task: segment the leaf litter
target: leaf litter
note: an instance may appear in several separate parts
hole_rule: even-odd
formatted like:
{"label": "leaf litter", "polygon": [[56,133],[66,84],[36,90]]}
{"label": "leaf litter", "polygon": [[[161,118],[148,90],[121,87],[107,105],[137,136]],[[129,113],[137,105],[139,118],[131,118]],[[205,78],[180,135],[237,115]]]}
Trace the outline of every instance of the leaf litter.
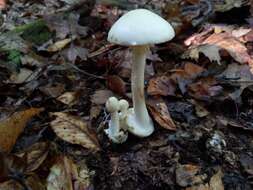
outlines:
{"label": "leaf litter", "polygon": [[[246,0],[233,1],[191,0],[184,1],[148,0],[137,1],[123,0],[117,1],[111,0],[95,1],[89,0],[77,1],[73,0],[17,1],[0,1],[1,12],[0,21],[1,26],[0,43],[0,101],[2,137],[0,137],[0,189],[34,189],[38,190],[51,189],[100,189],[185,189],[189,190],[200,189],[252,189],[252,174],[250,166],[252,159],[252,107],[253,103],[252,76],[253,37],[252,32],[252,1]],[[137,7],[151,9],[171,22],[177,33],[176,38],[171,42],[152,47],[145,73],[146,101],[155,124],[155,133],[142,140],[129,134],[129,140],[120,146],[112,144],[103,132],[109,116],[105,109],[105,103],[110,96],[127,99],[131,103],[130,77],[131,71],[131,53],[128,48],[110,44],[106,40],[108,30],[120,15],[129,10]]]}

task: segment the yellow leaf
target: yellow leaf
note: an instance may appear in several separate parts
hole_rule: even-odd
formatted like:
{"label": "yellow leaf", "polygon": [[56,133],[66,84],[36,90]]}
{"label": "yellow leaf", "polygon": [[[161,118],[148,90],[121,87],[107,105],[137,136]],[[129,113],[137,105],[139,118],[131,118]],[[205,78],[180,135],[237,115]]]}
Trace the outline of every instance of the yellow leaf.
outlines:
{"label": "yellow leaf", "polygon": [[65,93],[58,97],[57,100],[65,104],[70,106],[74,105],[77,101],[76,102],[78,94],[77,92],[65,92]]}
{"label": "yellow leaf", "polygon": [[48,47],[47,51],[50,52],[56,52],[62,49],[71,42],[71,39],[69,38],[62,40],[56,42]]}
{"label": "yellow leaf", "polygon": [[88,129],[88,124],[77,117],[76,117],[66,113],[58,112],[56,112],[51,114],[52,116],[56,116],[55,120],[53,120],[50,124],[57,136],[66,141],[73,144],[78,144],[86,148],[94,151],[98,151],[100,149],[99,146],[98,141],[96,137],[92,131]]}
{"label": "yellow leaf", "polygon": [[13,115],[6,119],[0,122],[0,151],[5,152],[10,152],[15,144],[18,137],[23,131],[28,121],[34,116],[40,113],[43,109],[39,108],[31,108],[26,110],[14,113]]}

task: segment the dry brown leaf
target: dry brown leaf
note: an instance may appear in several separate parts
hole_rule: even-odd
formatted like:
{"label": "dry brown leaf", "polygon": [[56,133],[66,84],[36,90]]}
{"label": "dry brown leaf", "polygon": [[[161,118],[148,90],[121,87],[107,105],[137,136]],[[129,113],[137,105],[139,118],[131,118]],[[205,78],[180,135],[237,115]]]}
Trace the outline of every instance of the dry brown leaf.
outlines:
{"label": "dry brown leaf", "polygon": [[192,81],[202,74],[202,73],[206,71],[204,68],[190,62],[184,65],[184,69],[179,70],[175,70],[173,74],[172,74],[170,78],[177,84],[178,84],[179,88],[183,94],[187,92],[187,85],[191,83],[192,83]]}
{"label": "dry brown leaf", "polygon": [[52,128],[58,137],[70,143],[74,144],[78,144],[84,147],[93,151],[97,151],[100,149],[98,141],[96,137],[92,131],[88,128],[88,124],[79,118],[66,113],[58,112],[56,112],[51,114],[52,116],[56,116],[56,117],[50,124]]}
{"label": "dry brown leaf", "polygon": [[61,52],[63,56],[67,58],[70,62],[74,63],[78,57],[79,58],[82,60],[87,60],[88,50],[88,49],[78,46],[77,46],[72,43],[69,48],[67,48]]}
{"label": "dry brown leaf", "polygon": [[[220,56],[220,50],[224,50],[228,52],[233,59],[240,63],[248,63],[252,68],[253,66],[253,58],[249,55],[246,47],[241,39],[242,38],[245,40],[244,36],[251,31],[244,29],[243,31],[238,29],[239,30],[231,30],[231,32],[226,32],[214,33],[210,35],[204,39],[202,38],[198,38],[202,40],[198,41],[192,41],[189,39],[193,39],[193,36],[186,40],[185,43],[189,45],[191,45],[189,51],[186,52],[183,57],[188,57],[188,56],[194,59],[198,60],[200,52],[201,53],[202,53],[210,59],[210,61],[216,61],[220,64],[221,57]],[[204,36],[207,33],[203,32],[202,32]]]}
{"label": "dry brown leaf", "polygon": [[55,30],[56,34],[56,37],[59,39],[65,39],[66,37],[66,36],[70,35],[78,37],[85,37],[87,34],[87,27],[80,26],[78,22],[80,17],[79,13],[71,13],[67,15],[63,14],[52,14],[44,15],[44,19],[50,29],[51,30]]}
{"label": "dry brown leaf", "polygon": [[184,190],[224,190],[224,186],[222,180],[223,174],[220,169],[216,174],[212,176],[209,182],[209,183],[197,185],[189,187],[188,187]]}
{"label": "dry brown leaf", "polygon": [[0,190],[22,190],[24,189],[18,182],[13,180],[10,180],[3,183],[0,183]]}
{"label": "dry brown leaf", "polygon": [[44,142],[40,142],[33,145],[24,151],[20,153],[17,154],[18,157],[21,157],[26,158],[26,163],[27,167],[25,168],[25,172],[28,173],[33,171],[39,168],[39,166],[43,163],[46,158],[48,154],[49,148],[48,150],[49,144],[49,143]]}
{"label": "dry brown leaf", "polygon": [[200,171],[200,167],[196,165],[186,164],[184,165],[178,165],[177,169],[176,170],[176,181],[179,186],[184,187],[190,186],[194,185],[199,184],[204,181],[207,177],[207,175],[205,174],[200,175],[199,173]]}
{"label": "dry brown leaf", "polygon": [[190,99],[191,105],[192,103],[195,107],[195,111],[197,116],[200,117],[204,117],[210,114],[208,110],[206,109],[205,108],[201,103],[192,99],[191,101]]}
{"label": "dry brown leaf", "polygon": [[58,97],[57,100],[69,106],[71,106],[75,104],[77,102],[77,98],[78,94],[77,92],[65,92],[65,93]]}
{"label": "dry brown leaf", "polygon": [[98,117],[100,113],[103,108],[101,105],[93,105],[90,110],[90,120],[94,119]]}
{"label": "dry brown leaf", "polygon": [[60,40],[49,46],[47,49],[48,52],[56,52],[61,50],[73,40],[69,38],[65,38],[67,39]]}
{"label": "dry brown leaf", "polygon": [[91,97],[91,102],[96,105],[104,105],[109,97],[113,96],[113,93],[109,90],[97,90]]}
{"label": "dry brown leaf", "polygon": [[184,66],[184,70],[187,75],[191,78],[194,78],[205,71],[206,70],[202,67],[195,64],[188,62],[190,63],[186,63]]}
{"label": "dry brown leaf", "polygon": [[148,108],[150,111],[155,120],[160,124],[163,128],[175,131],[177,128],[171,117],[167,107],[166,103],[160,99],[158,100],[152,100],[148,101]]}
{"label": "dry brown leaf", "polygon": [[150,95],[158,95],[167,96],[169,95],[174,96],[175,94],[176,88],[172,81],[169,77],[165,76],[159,76],[161,77],[152,78],[149,82],[147,90],[147,93]]}
{"label": "dry brown leaf", "polygon": [[65,84],[59,83],[54,83],[56,84],[51,85],[53,84],[48,84],[45,86],[43,86],[39,87],[39,90],[43,92],[45,95],[55,98],[63,94],[65,90]]}
{"label": "dry brown leaf", "polygon": [[188,93],[193,97],[197,99],[207,100],[211,98],[209,97],[213,97],[218,95],[223,92],[221,91],[223,90],[222,86],[218,85],[217,86],[217,81],[212,77],[207,77],[203,78],[194,83],[188,85]]}
{"label": "dry brown leaf", "polygon": [[45,190],[45,186],[43,182],[44,182],[40,177],[34,174],[32,175],[28,175],[30,176],[26,179],[26,183],[29,188],[30,186],[30,189],[35,190]]}
{"label": "dry brown leaf", "polygon": [[239,65],[235,63],[231,63],[233,64],[229,64],[226,70],[222,72],[219,76],[219,78],[226,79],[224,80],[231,84],[229,85],[233,85],[237,87],[238,87],[238,84],[240,84],[239,88],[233,92],[231,93],[229,93],[229,95],[233,100],[237,101],[240,97],[244,89],[252,85],[253,77],[253,75],[251,71],[250,72],[250,67],[247,65]]}
{"label": "dry brown leaf", "polygon": [[12,74],[10,78],[10,82],[12,83],[19,84],[32,80],[31,77],[33,73],[34,72],[28,69],[22,68],[19,73]]}
{"label": "dry brown leaf", "polygon": [[209,182],[210,188],[210,190],[224,190],[224,187],[222,179],[223,178],[223,174],[221,170],[221,168],[216,174],[212,176]]}
{"label": "dry brown leaf", "polygon": [[24,111],[17,112],[8,118],[0,122],[0,150],[4,152],[10,152],[15,144],[18,137],[21,134],[27,123],[32,117],[40,113],[43,109],[41,108],[31,108]]}
{"label": "dry brown leaf", "polygon": [[5,9],[6,5],[6,0],[0,0],[0,9]]}
{"label": "dry brown leaf", "polygon": [[107,84],[108,88],[117,94],[122,95],[124,95],[126,91],[125,83],[119,76],[115,75],[110,75],[112,76],[108,76],[107,79]]}
{"label": "dry brown leaf", "polygon": [[82,164],[82,168],[78,167],[74,162],[66,157],[60,157],[52,167],[50,170],[50,174],[47,178],[47,189],[50,190],[80,190],[89,189],[91,185],[90,172],[84,164]]}

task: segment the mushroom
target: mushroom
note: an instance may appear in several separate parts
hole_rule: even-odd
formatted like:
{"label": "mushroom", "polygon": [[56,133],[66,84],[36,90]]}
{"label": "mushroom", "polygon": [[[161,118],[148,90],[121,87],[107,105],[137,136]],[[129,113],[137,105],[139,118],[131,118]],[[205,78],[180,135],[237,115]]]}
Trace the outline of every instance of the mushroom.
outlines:
{"label": "mushroom", "polygon": [[110,97],[107,101],[106,104],[106,108],[109,113],[110,113],[111,119],[109,122],[109,128],[104,130],[106,131],[105,132],[110,139],[115,143],[121,143],[125,142],[128,136],[122,129],[121,131],[119,116],[120,105],[118,99],[114,97]]}
{"label": "mushroom", "polygon": [[128,114],[127,119],[128,130],[135,135],[141,137],[145,137],[150,135],[154,130],[153,123],[148,113],[147,108],[145,103],[144,90],[144,75],[146,59],[146,56],[149,51],[150,45],[155,44],[162,43],[171,40],[175,35],[174,29],[172,27],[168,22],[156,14],[148,10],[144,9],[137,9],[128,12],[119,19],[112,27],[109,32],[108,37],[109,42],[117,44],[131,47],[133,55],[132,71],[131,78],[131,85],[133,104],[133,108],[129,110]]}
{"label": "mushroom", "polygon": [[126,123],[126,119],[128,114],[129,103],[124,99],[121,99],[119,102],[119,106],[120,112],[119,114],[120,126],[123,130],[127,131],[128,129],[128,127]]}

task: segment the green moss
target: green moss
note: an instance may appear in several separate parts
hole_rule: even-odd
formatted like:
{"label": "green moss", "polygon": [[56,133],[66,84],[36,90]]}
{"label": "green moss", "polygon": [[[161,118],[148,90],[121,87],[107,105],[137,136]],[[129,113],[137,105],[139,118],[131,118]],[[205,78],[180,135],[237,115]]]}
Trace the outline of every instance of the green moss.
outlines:
{"label": "green moss", "polygon": [[15,29],[17,32],[22,31],[22,33],[21,37],[25,40],[26,40],[36,45],[41,45],[49,40],[52,36],[52,35],[49,30],[46,24],[43,20],[39,20],[32,23],[28,24],[24,26],[19,27],[16,29]]}

